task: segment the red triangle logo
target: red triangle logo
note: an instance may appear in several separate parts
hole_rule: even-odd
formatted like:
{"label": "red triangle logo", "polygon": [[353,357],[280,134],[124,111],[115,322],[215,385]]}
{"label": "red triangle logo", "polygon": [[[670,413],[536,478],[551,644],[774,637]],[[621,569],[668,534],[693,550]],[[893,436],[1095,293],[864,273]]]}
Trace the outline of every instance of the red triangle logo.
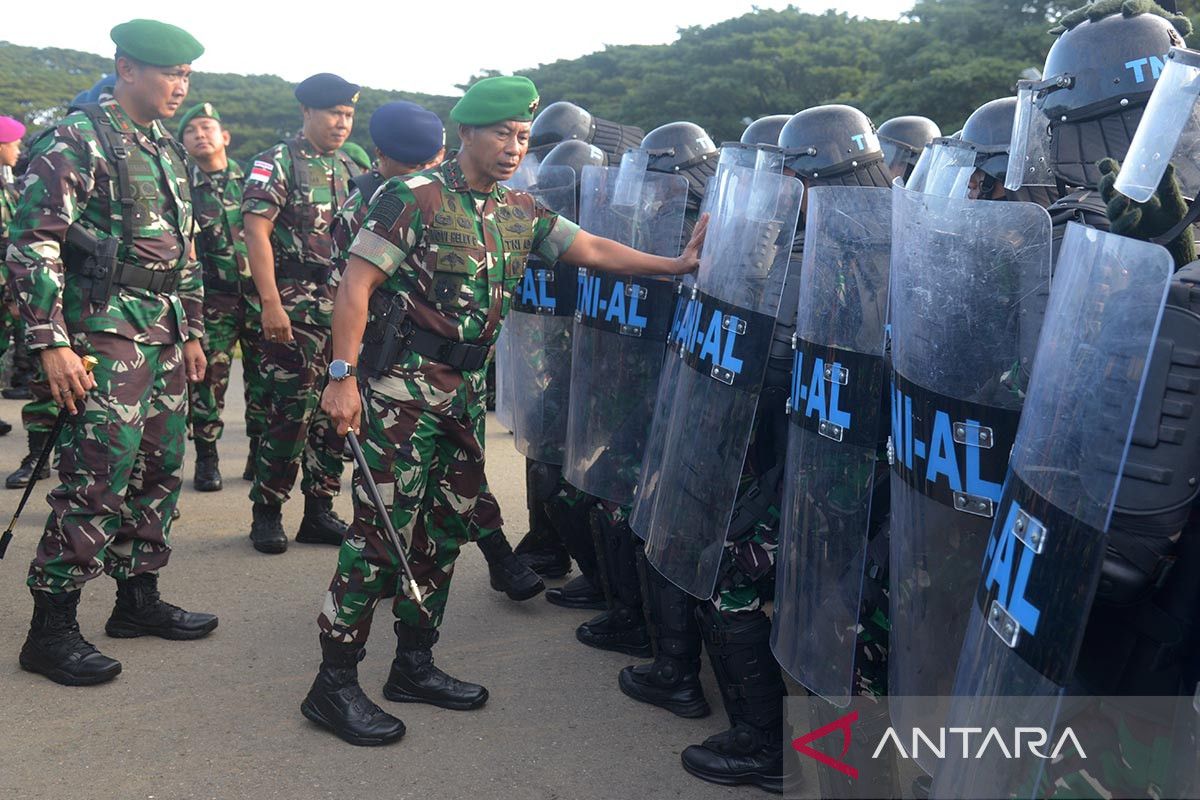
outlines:
{"label": "red triangle logo", "polygon": [[860,777],[857,769],[842,761],[809,747],[809,743],[822,738],[838,730],[842,731],[843,739],[841,757],[844,758],[849,749],[851,741],[851,725],[858,720],[858,711],[853,711],[834,721],[801,737],[793,740],[792,745],[795,750],[854,779]]}

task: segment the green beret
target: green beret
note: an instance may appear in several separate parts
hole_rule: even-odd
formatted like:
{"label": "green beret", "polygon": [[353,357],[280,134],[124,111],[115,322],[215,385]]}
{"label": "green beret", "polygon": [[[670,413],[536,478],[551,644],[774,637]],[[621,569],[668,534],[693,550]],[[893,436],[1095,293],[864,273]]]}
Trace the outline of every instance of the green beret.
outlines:
{"label": "green beret", "polygon": [[182,139],[184,131],[188,124],[195,119],[200,118],[209,118],[220,121],[221,117],[213,105],[208,102],[204,102],[196,105],[187,110],[182,116],[179,122],[177,138]]}
{"label": "green beret", "polygon": [[356,143],[351,141],[346,141],[341,148],[344,153],[356,164],[364,169],[369,170],[372,164],[372,159],[365,149]]}
{"label": "green beret", "polygon": [[164,67],[189,64],[204,53],[204,47],[190,34],[176,26],[154,20],[137,19],[116,25],[109,34],[119,50],[137,60],[150,65]]}
{"label": "green beret", "polygon": [[507,120],[530,121],[538,107],[540,99],[536,88],[532,81],[522,76],[497,76],[483,79],[469,87],[450,112],[451,119],[459,124],[473,126],[486,126]]}

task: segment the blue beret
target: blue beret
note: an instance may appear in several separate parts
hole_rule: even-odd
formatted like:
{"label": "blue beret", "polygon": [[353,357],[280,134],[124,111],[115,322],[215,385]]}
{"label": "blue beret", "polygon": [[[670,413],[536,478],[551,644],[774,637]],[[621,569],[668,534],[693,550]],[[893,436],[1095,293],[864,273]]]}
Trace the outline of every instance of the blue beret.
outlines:
{"label": "blue beret", "polygon": [[298,102],[309,108],[324,109],[342,105],[352,106],[357,103],[361,87],[331,73],[320,73],[307,78],[298,84],[293,92]]}
{"label": "blue beret", "polygon": [[432,159],[445,145],[444,126],[437,115],[417,104],[404,101],[396,101],[381,106],[372,115],[369,122],[369,133],[374,144],[385,156],[404,164],[422,164]]}

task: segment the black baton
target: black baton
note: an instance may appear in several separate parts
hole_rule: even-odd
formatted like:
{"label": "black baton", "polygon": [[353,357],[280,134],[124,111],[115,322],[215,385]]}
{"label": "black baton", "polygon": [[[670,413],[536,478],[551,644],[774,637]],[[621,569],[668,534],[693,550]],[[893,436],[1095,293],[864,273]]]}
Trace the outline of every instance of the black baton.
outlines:
{"label": "black baton", "polygon": [[[73,415],[68,413],[64,407],[59,412],[48,439],[43,447],[17,508],[6,530],[0,537],[0,560],[3,558],[12,539],[14,527],[28,500],[38,479],[39,474],[44,468],[57,442],[66,423]],[[90,374],[98,364],[98,359],[89,355],[81,358],[85,370]],[[82,413],[82,407],[78,410]]]}
{"label": "black baton", "polygon": [[405,546],[394,527],[386,506],[383,501],[378,488],[371,475],[370,469],[354,431],[350,429],[345,436],[349,444],[373,505],[381,518],[389,538],[398,555],[400,563],[408,583],[410,595],[422,610],[429,614],[424,605],[421,593],[405,554]]}

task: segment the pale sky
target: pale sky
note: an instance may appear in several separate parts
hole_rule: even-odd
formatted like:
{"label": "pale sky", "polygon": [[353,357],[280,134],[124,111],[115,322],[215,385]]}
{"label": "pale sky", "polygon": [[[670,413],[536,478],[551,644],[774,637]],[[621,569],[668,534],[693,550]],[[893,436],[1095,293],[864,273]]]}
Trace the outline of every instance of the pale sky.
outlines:
{"label": "pale sky", "polygon": [[[314,2],[268,3],[226,0],[204,0],[194,3],[145,2],[101,3],[67,0],[48,13],[46,2],[6,2],[0,40],[35,47],[62,47],[110,56],[114,48],[107,33],[115,23],[136,17],[156,18],[184,27],[205,45],[206,53],[193,64],[197,71],[279,75],[292,82],[317,72],[336,72],[351,81],[376,88],[456,95],[455,85],[486,68],[508,72],[600,50],[606,45],[669,43],[675,39],[677,28],[712,24],[758,8],[784,8],[789,2],[737,0],[549,0],[523,3],[471,0],[433,2],[358,0],[330,4],[327,20]],[[791,4],[814,14],[831,7],[861,16],[895,20],[913,5],[913,0],[873,0],[869,3],[828,0],[792,0]]]}

